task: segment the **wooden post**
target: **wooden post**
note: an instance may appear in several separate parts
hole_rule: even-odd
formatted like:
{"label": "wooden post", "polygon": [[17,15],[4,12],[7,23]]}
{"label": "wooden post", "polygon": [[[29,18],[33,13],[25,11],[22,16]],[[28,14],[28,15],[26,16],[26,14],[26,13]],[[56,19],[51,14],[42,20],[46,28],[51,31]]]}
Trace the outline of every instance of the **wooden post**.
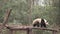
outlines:
{"label": "wooden post", "polygon": [[56,31],[52,31],[52,34],[57,34],[57,32]]}
{"label": "wooden post", "polygon": [[15,34],[16,32],[16,30],[9,29],[9,30],[8,34]]}
{"label": "wooden post", "polygon": [[13,34],[12,30],[13,31],[14,30],[9,29],[8,30],[7,34]]}
{"label": "wooden post", "polygon": [[16,30],[12,30],[12,34],[15,34],[16,32]]}
{"label": "wooden post", "polygon": [[27,34],[32,34],[32,29],[30,28],[27,29]]}

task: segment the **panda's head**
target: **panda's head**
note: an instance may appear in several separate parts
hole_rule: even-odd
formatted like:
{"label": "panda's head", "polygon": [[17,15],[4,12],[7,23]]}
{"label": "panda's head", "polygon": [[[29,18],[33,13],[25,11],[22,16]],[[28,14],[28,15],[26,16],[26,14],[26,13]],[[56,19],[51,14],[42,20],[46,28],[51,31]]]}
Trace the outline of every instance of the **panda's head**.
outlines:
{"label": "panda's head", "polygon": [[49,25],[48,21],[45,19],[44,20],[46,25]]}

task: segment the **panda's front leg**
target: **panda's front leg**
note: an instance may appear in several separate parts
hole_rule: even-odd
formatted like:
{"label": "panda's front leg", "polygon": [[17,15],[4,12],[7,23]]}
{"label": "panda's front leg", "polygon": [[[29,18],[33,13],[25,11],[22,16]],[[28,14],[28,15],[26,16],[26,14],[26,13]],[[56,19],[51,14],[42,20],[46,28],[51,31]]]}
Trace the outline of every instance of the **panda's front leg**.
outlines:
{"label": "panda's front leg", "polygon": [[39,27],[39,24],[37,24],[37,27]]}
{"label": "panda's front leg", "polygon": [[38,23],[35,25],[38,27],[40,27],[40,24]]}
{"label": "panda's front leg", "polygon": [[42,25],[46,28],[47,28],[46,24]]}
{"label": "panda's front leg", "polygon": [[41,28],[42,27],[46,28],[46,24],[41,24]]}

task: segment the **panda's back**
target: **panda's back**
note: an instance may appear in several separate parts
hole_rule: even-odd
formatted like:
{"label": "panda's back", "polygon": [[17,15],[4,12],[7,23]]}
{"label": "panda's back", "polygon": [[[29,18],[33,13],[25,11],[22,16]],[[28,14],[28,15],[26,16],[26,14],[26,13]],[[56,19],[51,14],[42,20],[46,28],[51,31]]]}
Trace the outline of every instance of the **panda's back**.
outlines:
{"label": "panda's back", "polygon": [[34,20],[33,23],[33,25],[36,21],[37,22],[41,23],[41,18],[38,18]]}

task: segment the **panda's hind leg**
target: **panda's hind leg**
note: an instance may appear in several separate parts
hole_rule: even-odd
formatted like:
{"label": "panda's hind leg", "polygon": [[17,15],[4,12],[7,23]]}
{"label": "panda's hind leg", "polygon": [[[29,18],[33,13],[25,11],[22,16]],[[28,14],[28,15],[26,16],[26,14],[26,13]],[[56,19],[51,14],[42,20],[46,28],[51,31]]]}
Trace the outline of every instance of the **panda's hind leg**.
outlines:
{"label": "panda's hind leg", "polygon": [[33,27],[39,27],[39,24],[33,24]]}
{"label": "panda's hind leg", "polygon": [[33,27],[39,27],[39,24],[34,24]]}
{"label": "panda's hind leg", "polygon": [[37,26],[35,25],[37,24],[33,24],[33,27]]}

